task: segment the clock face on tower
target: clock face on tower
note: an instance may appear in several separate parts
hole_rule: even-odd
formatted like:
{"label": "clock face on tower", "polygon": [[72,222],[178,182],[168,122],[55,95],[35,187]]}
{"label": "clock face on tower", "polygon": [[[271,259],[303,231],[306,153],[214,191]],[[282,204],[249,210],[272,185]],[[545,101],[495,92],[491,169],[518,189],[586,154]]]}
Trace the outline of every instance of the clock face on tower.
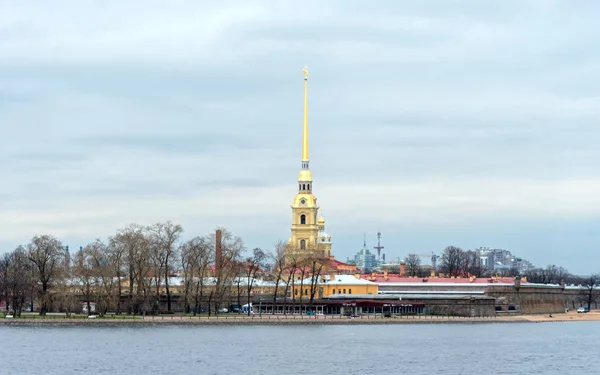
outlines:
{"label": "clock face on tower", "polygon": [[303,205],[307,204],[306,203],[306,201],[304,198],[300,200],[300,204]]}

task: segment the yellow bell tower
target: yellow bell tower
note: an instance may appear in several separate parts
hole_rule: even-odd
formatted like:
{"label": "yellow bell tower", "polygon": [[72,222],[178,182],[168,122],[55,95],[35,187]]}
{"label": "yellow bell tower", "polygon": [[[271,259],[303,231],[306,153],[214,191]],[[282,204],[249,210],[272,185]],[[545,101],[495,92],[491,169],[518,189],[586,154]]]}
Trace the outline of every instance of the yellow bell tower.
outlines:
{"label": "yellow bell tower", "polygon": [[317,219],[318,212],[317,199],[312,193],[313,183],[311,173],[309,169],[308,127],[308,99],[307,94],[308,72],[308,68],[304,67],[302,71],[304,75],[304,112],[303,127],[302,150],[301,169],[298,179],[298,192],[295,197],[292,206],[292,219],[291,236],[289,243],[293,250],[307,250],[316,248],[319,230]]}

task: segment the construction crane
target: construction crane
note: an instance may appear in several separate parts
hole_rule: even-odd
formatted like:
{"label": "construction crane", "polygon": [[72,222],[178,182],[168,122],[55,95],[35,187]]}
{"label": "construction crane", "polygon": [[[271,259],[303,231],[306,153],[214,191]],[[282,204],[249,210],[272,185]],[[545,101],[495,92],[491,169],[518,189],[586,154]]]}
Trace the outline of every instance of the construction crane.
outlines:
{"label": "construction crane", "polygon": [[433,270],[436,270],[437,260],[438,256],[433,252],[430,254],[415,254],[421,257],[430,257],[431,262],[431,266]]}

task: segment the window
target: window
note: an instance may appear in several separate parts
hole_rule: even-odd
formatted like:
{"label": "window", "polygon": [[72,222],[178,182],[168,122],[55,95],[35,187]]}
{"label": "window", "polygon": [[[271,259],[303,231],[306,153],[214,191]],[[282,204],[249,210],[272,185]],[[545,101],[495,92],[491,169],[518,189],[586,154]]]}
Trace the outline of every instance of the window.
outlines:
{"label": "window", "polygon": [[303,185],[299,184],[299,190],[302,190],[302,186]]}
{"label": "window", "polygon": [[338,294],[341,294],[341,289],[338,289]]}
{"label": "window", "polygon": [[335,294],[335,289],[333,289],[332,292],[332,294]]}
{"label": "window", "polygon": [[343,289],[343,293],[346,294],[346,289]]}
{"label": "window", "polygon": [[307,184],[307,190],[310,190],[310,184]]}
{"label": "window", "polygon": [[306,242],[303,238],[300,242],[300,247],[303,251],[306,247]]}
{"label": "window", "polygon": [[306,224],[306,214],[305,216],[304,214],[300,216],[300,223],[302,224]]}
{"label": "window", "polygon": [[304,183],[302,186],[302,190],[306,190],[306,186]]}
{"label": "window", "polygon": [[350,288],[348,291],[348,294],[352,294],[352,292]]}

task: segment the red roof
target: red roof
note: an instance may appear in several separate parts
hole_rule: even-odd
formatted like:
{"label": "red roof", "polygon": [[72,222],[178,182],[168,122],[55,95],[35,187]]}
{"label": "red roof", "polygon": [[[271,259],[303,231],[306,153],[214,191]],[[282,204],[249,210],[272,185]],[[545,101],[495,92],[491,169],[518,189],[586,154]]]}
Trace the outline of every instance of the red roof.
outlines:
{"label": "red roof", "polygon": [[[424,278],[420,277],[401,277],[397,274],[388,274],[386,279],[385,274],[376,274],[374,278],[371,274],[362,274],[360,278],[367,280],[380,283],[390,282],[391,283],[418,283],[422,282],[441,283],[470,284],[483,284],[496,283],[513,284],[516,280],[512,277],[504,277],[476,278],[471,279],[467,277],[463,278],[437,277],[428,277]],[[529,282],[521,280],[521,283],[525,284]]]}

